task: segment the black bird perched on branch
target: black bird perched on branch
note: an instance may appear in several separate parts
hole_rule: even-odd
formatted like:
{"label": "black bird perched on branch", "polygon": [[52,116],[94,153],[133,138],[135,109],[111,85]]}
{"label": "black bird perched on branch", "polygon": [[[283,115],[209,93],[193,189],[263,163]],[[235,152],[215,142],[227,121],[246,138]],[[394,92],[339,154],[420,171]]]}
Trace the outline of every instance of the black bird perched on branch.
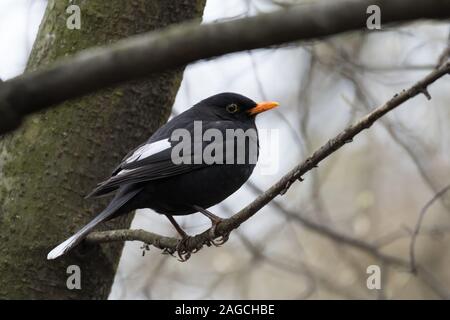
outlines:
{"label": "black bird perched on branch", "polygon": [[115,196],[106,208],[95,218],[75,234],[48,253],[47,259],[54,259],[64,254],[82,241],[95,226],[104,221],[140,208],[150,208],[159,213],[166,215],[184,241],[188,237],[172,216],[192,214],[199,211],[211,220],[214,227],[222,220],[206,209],[225,199],[241,187],[250,176],[256,164],[258,153],[258,137],[256,129],[255,118],[257,114],[278,106],[277,102],[268,102],[256,103],[247,97],[233,93],[221,93],[203,100],[181,114],[172,119],[153,134],[148,141],[129,153],[113,172],[111,177],[97,186],[87,197],[96,197],[115,192]]}

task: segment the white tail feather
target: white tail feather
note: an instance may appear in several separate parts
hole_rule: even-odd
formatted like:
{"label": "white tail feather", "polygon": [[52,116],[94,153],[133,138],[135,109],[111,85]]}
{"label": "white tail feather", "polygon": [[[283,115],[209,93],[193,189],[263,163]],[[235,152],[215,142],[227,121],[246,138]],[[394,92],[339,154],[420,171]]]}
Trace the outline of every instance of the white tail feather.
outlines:
{"label": "white tail feather", "polygon": [[52,260],[57,258],[65,254],[83,240],[91,230],[95,228],[98,224],[105,220],[109,217],[114,213],[128,201],[143,189],[138,189],[130,191],[123,189],[121,193],[117,195],[104,211],[103,211],[96,217],[76,233],[49,252],[47,256],[47,260]]}
{"label": "white tail feather", "polygon": [[72,242],[75,240],[76,235],[74,235],[72,236],[60,244],[48,253],[47,258],[47,260],[52,260],[66,253],[71,247]]}

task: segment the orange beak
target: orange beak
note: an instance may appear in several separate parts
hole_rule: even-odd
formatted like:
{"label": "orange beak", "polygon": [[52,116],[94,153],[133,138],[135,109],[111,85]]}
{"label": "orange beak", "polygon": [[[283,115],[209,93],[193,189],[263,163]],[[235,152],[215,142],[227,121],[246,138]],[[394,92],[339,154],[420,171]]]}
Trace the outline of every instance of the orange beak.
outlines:
{"label": "orange beak", "polygon": [[265,101],[267,102],[262,102],[258,103],[255,107],[248,110],[249,114],[251,115],[255,115],[263,112],[274,108],[280,105],[279,104],[279,103],[271,101]]}

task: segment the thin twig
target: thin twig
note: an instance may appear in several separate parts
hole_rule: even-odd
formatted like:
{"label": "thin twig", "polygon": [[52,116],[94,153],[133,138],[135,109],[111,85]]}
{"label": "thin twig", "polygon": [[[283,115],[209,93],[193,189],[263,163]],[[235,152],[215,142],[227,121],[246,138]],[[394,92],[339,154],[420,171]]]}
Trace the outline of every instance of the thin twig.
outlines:
{"label": "thin twig", "polygon": [[421,226],[424,218],[428,210],[434,203],[437,200],[441,197],[448,191],[450,190],[450,185],[447,185],[433,196],[424,206],[421,210],[419,214],[419,218],[418,219],[411,237],[410,248],[410,262],[411,270],[414,274],[417,271],[415,253],[415,246],[417,237],[420,231]]}

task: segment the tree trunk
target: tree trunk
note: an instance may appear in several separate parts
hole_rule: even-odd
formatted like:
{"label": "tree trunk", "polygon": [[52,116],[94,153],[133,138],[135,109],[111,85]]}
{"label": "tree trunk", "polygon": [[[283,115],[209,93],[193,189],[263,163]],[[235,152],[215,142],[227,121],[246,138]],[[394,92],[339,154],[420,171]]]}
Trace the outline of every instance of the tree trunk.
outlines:
{"label": "tree trunk", "polygon": [[[0,140],[0,298],[64,299],[68,298],[89,299],[106,299],[111,288],[123,245],[119,244],[102,245],[90,248],[79,248],[67,256],[53,261],[47,261],[46,256],[50,249],[69,236],[86,223],[104,208],[109,200],[85,200],[84,196],[99,182],[109,176],[111,170],[130,149],[145,141],[152,133],[167,120],[182,76],[182,70],[175,70],[141,81],[106,90],[80,99],[65,102],[64,105],[27,119],[22,127]],[[66,27],[66,21],[70,14],[66,13],[67,1],[50,0],[29,60],[28,71],[52,62],[56,59],[88,47],[110,43],[118,39],[201,16],[206,0],[184,1],[148,0],[70,1],[81,8],[81,30],[71,30]],[[69,276],[66,269],[71,265],[79,265],[81,272],[81,290],[69,290],[65,284]],[[131,214],[123,219],[117,219],[107,223],[107,228],[128,228],[132,218]]]}

